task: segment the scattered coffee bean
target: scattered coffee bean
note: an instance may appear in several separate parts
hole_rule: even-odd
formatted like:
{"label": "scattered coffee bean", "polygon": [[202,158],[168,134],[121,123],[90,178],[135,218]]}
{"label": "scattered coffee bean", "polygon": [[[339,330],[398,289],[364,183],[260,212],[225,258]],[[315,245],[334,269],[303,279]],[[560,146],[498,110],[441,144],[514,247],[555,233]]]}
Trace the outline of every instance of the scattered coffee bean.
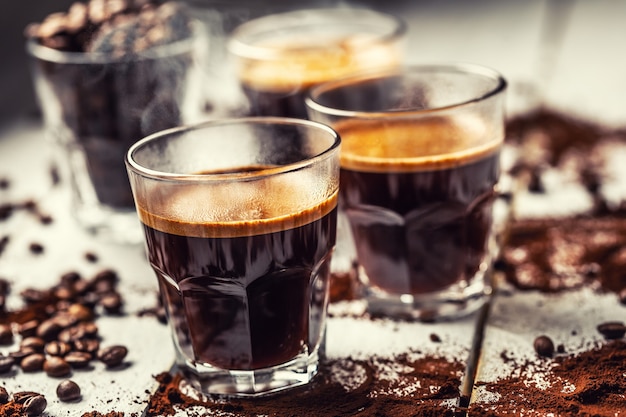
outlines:
{"label": "scattered coffee bean", "polygon": [[64,356],[64,360],[73,368],[77,369],[84,368],[89,364],[92,359],[92,354],[86,352],[76,351],[72,351]]}
{"label": "scattered coffee bean", "polygon": [[9,355],[11,357],[17,362],[21,362],[22,359],[32,354],[37,353],[35,350],[30,347],[26,347],[16,351],[10,352]]}
{"label": "scattered coffee bean", "polygon": [[432,342],[439,343],[441,342],[441,340],[440,336],[434,333],[431,333],[429,337]]}
{"label": "scattered coffee bean", "polygon": [[547,336],[543,335],[537,337],[534,342],[534,348],[537,354],[542,357],[552,357],[555,349],[553,341]]}
{"label": "scattered coffee bean", "polygon": [[36,395],[27,399],[23,404],[23,410],[27,416],[38,416],[43,413],[47,406],[47,401],[43,395]]}
{"label": "scattered coffee bean", "polygon": [[6,389],[6,388],[0,386],[0,404],[5,404],[7,403],[9,399],[9,395]]}
{"label": "scattered coffee bean", "polygon": [[56,393],[59,399],[64,402],[76,401],[81,398],[81,391],[79,385],[73,381],[69,380],[65,380],[60,382],[56,389]]}
{"label": "scattered coffee bean", "polygon": [[96,339],[92,339],[86,338],[88,339],[82,339],[74,341],[73,344],[74,348],[78,351],[85,352],[93,354],[97,353],[100,347],[100,342]]}
{"label": "scattered coffee bean", "polygon": [[50,341],[56,338],[63,329],[61,325],[57,321],[53,319],[48,319],[41,323],[37,329],[36,333],[38,337],[42,338],[45,341]]}
{"label": "scattered coffee bean", "polygon": [[42,338],[34,336],[29,337],[25,338],[20,342],[20,349],[28,348],[32,348],[34,351],[39,353],[43,352],[45,344],[45,342]]}
{"label": "scattered coffee bean", "polygon": [[29,245],[29,250],[34,254],[40,254],[44,252],[44,246],[38,243],[34,242]]}
{"label": "scattered coffee bean", "polygon": [[115,346],[110,346],[100,351],[98,355],[98,359],[102,362],[108,367],[114,367],[119,365],[122,363],[128,352],[127,347],[119,345],[113,345]]}
{"label": "scattered coffee bean", "polygon": [[26,337],[35,336],[37,332],[37,329],[39,325],[39,321],[35,320],[30,320],[20,325],[18,329],[18,333],[23,337]]}
{"label": "scattered coffee bean", "polygon": [[65,273],[60,277],[60,284],[66,286],[72,286],[78,281],[81,279],[81,275],[78,272],[74,271],[70,271]]}
{"label": "scattered coffee bean", "polygon": [[23,371],[29,373],[41,371],[46,360],[44,355],[40,353],[33,353],[23,358],[20,363],[20,366]]}
{"label": "scattered coffee bean", "polygon": [[61,377],[69,375],[71,372],[71,367],[64,359],[60,357],[53,356],[46,359],[43,365],[43,368],[47,375],[53,377]]}
{"label": "scattered coffee bean", "polygon": [[85,254],[85,258],[88,262],[92,263],[96,263],[98,260],[98,256],[92,252],[86,252]]}
{"label": "scattered coffee bean", "polygon": [[71,345],[67,343],[55,340],[50,342],[46,344],[44,350],[47,355],[54,356],[58,356],[63,357],[69,353],[72,349]]}
{"label": "scattered coffee bean", "polygon": [[15,364],[15,359],[9,356],[1,356],[0,354],[0,374],[3,374],[8,372],[12,369],[14,364]]}
{"label": "scattered coffee bean", "polygon": [[11,327],[11,326],[3,324],[1,325],[0,326],[0,345],[8,346],[13,344],[13,333]]}
{"label": "scattered coffee bean", "polygon": [[29,399],[33,397],[42,395],[38,393],[33,391],[21,391],[13,393],[13,399],[16,403],[23,404]]}
{"label": "scattered coffee bean", "polygon": [[613,340],[614,339],[619,339],[623,338],[626,333],[626,325],[622,322],[612,321],[610,322],[606,322],[601,324],[597,326],[597,330],[607,339]]}
{"label": "scattered coffee bean", "polygon": [[559,344],[556,349],[557,353],[561,354],[565,353],[565,346],[563,344]]}
{"label": "scattered coffee bean", "polygon": [[123,303],[122,299],[120,294],[116,293],[108,293],[103,296],[100,300],[100,304],[104,309],[106,313],[111,315],[120,314],[122,309]]}

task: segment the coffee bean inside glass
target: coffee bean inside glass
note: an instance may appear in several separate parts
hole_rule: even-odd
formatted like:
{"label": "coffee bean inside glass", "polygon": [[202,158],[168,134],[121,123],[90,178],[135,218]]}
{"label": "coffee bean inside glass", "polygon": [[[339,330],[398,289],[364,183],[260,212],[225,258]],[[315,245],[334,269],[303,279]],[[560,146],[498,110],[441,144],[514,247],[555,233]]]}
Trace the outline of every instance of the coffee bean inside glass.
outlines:
{"label": "coffee bean inside glass", "polygon": [[342,8],[301,10],[264,16],[247,22],[236,28],[229,38],[228,48],[235,63],[235,70],[242,89],[249,101],[250,115],[276,116],[306,118],[307,114],[304,98],[309,88],[320,83],[366,70],[389,69],[399,66],[404,58],[403,50],[406,28],[404,22],[394,16],[366,9],[344,7]]}
{"label": "coffee bean inside glass", "polygon": [[486,68],[470,65],[452,66],[416,66],[389,73],[368,74],[327,83],[313,88],[307,101],[312,119],[331,125],[342,136],[340,206],[342,211],[348,217],[355,244],[364,294],[373,313],[429,320],[460,316],[469,313],[483,304],[490,289],[489,275],[493,256],[497,250],[494,228],[493,206],[499,175],[500,151],[504,136],[503,100],[506,82],[499,74]]}
{"label": "coffee bean inside glass", "polygon": [[127,164],[138,213],[144,228],[148,258],[156,274],[172,332],[179,365],[195,388],[206,394],[233,396],[259,396],[308,383],[317,372],[318,358],[323,352],[331,255],[335,244],[339,172],[339,138],[331,128],[312,122],[277,118],[243,118],[166,131],[146,138],[129,150]]}

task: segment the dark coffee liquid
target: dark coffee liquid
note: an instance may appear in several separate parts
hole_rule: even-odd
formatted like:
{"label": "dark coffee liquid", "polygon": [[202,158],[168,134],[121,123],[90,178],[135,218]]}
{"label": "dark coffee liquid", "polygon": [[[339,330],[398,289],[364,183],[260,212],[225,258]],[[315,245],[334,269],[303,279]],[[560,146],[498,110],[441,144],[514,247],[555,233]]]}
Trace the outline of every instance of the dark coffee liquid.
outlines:
{"label": "dark coffee liquid", "polygon": [[349,218],[354,236],[359,262],[366,274],[370,286],[394,294],[420,294],[444,289],[454,284],[470,278],[475,274],[487,251],[487,239],[491,229],[494,188],[499,174],[499,137],[492,144],[473,147],[466,145],[467,141],[478,140],[481,133],[481,125],[456,125],[445,119],[432,119],[427,122],[419,121],[387,123],[347,123],[335,126],[342,137],[341,203]]}
{"label": "dark coffee liquid", "polygon": [[269,116],[290,117],[302,119],[307,119],[307,110],[305,104],[305,99],[308,89],[296,89],[289,91],[277,92],[279,91],[266,91],[258,90],[253,87],[248,85],[244,85],[243,90],[249,101],[249,114],[255,116]]}
{"label": "dark coffee liquid", "polygon": [[[140,212],[145,231],[149,260],[157,274],[170,321],[176,333],[179,348],[188,358],[223,369],[250,370],[268,367],[286,362],[303,352],[310,352],[320,344],[328,287],[330,255],[336,239],[336,196],[320,205],[295,214],[247,221],[218,222],[214,221],[187,223],[183,220]],[[186,191],[185,201],[200,204],[206,196],[195,198],[192,191]]]}

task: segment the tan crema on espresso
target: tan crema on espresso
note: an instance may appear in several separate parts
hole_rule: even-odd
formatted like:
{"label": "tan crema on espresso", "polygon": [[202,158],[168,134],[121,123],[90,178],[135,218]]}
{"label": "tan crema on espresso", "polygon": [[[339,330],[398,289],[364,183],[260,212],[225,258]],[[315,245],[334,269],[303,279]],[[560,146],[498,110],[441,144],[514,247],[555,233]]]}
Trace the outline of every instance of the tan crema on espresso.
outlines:
{"label": "tan crema on espresso", "polygon": [[305,225],[320,219],[334,209],[337,204],[337,189],[327,198],[329,188],[316,182],[312,175],[295,176],[290,173],[283,178],[279,176],[257,181],[233,181],[227,184],[223,183],[191,181],[187,184],[177,184],[173,186],[158,184],[159,189],[152,190],[148,199],[139,197],[137,203],[139,216],[142,223],[154,229],[171,234],[193,237],[213,238],[251,236],[287,230]]}
{"label": "tan crema on espresso", "polygon": [[477,116],[451,117],[433,117],[422,119],[351,119],[338,122],[333,127],[340,134],[342,142],[341,165],[343,169],[366,172],[409,172],[448,169],[474,162],[492,154],[499,150],[503,140],[503,132],[495,130]]}
{"label": "tan crema on espresso", "polygon": [[395,68],[401,63],[401,49],[396,45],[372,39],[373,35],[364,33],[341,37],[316,34],[307,38],[276,39],[254,45],[275,53],[264,59],[242,58],[239,70],[239,76],[243,83],[256,90],[275,92],[283,92],[304,88],[330,80],[339,78],[366,70],[383,70]]}

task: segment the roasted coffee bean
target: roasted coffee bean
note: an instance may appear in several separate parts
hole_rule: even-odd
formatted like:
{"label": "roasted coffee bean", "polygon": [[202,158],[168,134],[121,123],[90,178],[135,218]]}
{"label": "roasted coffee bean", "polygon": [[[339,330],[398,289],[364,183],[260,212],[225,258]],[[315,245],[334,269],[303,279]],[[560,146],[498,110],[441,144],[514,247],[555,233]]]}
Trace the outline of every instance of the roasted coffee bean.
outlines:
{"label": "roasted coffee bean", "polygon": [[96,336],[98,332],[98,328],[96,324],[93,322],[85,322],[78,325],[82,327],[82,328],[86,336]]}
{"label": "roasted coffee bean", "polygon": [[23,337],[26,337],[35,336],[37,332],[37,329],[39,325],[39,321],[35,320],[30,320],[20,325],[18,329],[18,333]]}
{"label": "roasted coffee bean", "polygon": [[21,404],[23,404],[29,399],[33,397],[41,395],[39,393],[31,391],[21,391],[13,393],[13,398],[14,402]]}
{"label": "roasted coffee bean", "polygon": [[117,283],[119,279],[118,275],[117,274],[114,270],[110,269],[106,269],[99,272],[94,276],[93,281],[96,282],[108,282],[113,285]]}
{"label": "roasted coffee bean", "polygon": [[86,252],[85,254],[85,258],[88,262],[92,263],[96,263],[98,260],[98,256],[92,252]]}
{"label": "roasted coffee bean", "polygon": [[79,385],[73,381],[69,380],[64,380],[58,384],[56,389],[56,393],[59,399],[64,402],[76,401],[81,398],[81,391]]}
{"label": "roasted coffee bean", "polygon": [[25,357],[21,360],[20,365],[21,369],[25,372],[37,372],[42,370],[44,365],[45,357],[42,353],[34,353]]}
{"label": "roasted coffee bean", "polygon": [[5,404],[7,403],[9,399],[9,395],[6,389],[6,388],[0,386],[0,404]]}
{"label": "roasted coffee bean", "polygon": [[62,358],[53,356],[46,359],[43,365],[43,368],[47,375],[53,377],[61,377],[69,375],[71,371],[70,365]]}
{"label": "roasted coffee bean", "polygon": [[91,285],[87,280],[81,278],[73,284],[74,291],[78,294],[84,294],[88,292]]}
{"label": "roasted coffee bean", "polygon": [[623,338],[626,333],[626,325],[622,322],[612,321],[610,322],[606,322],[601,324],[597,326],[597,330],[607,339],[613,340],[614,339],[619,339]]}
{"label": "roasted coffee bean", "polygon": [[38,337],[42,338],[46,341],[50,341],[54,339],[58,336],[60,332],[63,328],[56,320],[52,319],[48,319],[41,323],[38,328],[36,333]]}
{"label": "roasted coffee bean", "polygon": [[10,325],[6,325],[2,324],[1,326],[0,324],[0,345],[8,346],[13,344],[13,333]]}
{"label": "roasted coffee bean", "polygon": [[92,310],[88,307],[82,304],[76,303],[69,306],[67,310],[67,313],[75,318],[79,322],[89,321],[94,319],[94,314]]}
{"label": "roasted coffee bean", "polygon": [[[65,311],[60,311],[52,319],[57,325],[63,329],[65,329],[76,324],[78,322],[77,318],[73,315],[69,314],[69,312]],[[69,305],[65,307],[69,309]]]}
{"label": "roasted coffee bean", "polygon": [[43,395],[38,395],[28,398],[23,404],[23,410],[27,416],[38,416],[43,413],[47,406],[47,401]]}
{"label": "roasted coffee bean", "polygon": [[9,356],[4,356],[0,355],[0,374],[3,374],[8,372],[12,369],[14,364],[15,364],[15,359]]}
{"label": "roasted coffee bean", "polygon": [[552,357],[555,349],[553,341],[547,336],[541,335],[536,338],[534,342],[534,348],[537,354],[542,357]]}
{"label": "roasted coffee bean", "polygon": [[22,359],[34,353],[38,353],[32,348],[30,347],[26,347],[16,351],[10,352],[9,355],[11,357],[17,362],[21,362]]}
{"label": "roasted coffee bean", "polygon": [[100,300],[100,304],[104,309],[107,314],[120,314],[121,310],[122,310],[123,302],[120,294],[116,293],[108,293],[104,294]]}
{"label": "roasted coffee bean", "polygon": [[73,341],[73,346],[77,351],[86,352],[93,354],[97,353],[100,347],[100,342],[96,339],[86,338],[88,339],[82,339]]}
{"label": "roasted coffee bean", "polygon": [[72,349],[71,345],[67,343],[59,341],[51,341],[45,345],[44,349],[45,353],[51,356],[58,356],[63,357],[69,353]]}
{"label": "roasted coffee bean", "polygon": [[24,290],[19,294],[26,303],[35,303],[40,302],[45,299],[49,294],[45,291],[37,290],[30,288]]}
{"label": "roasted coffee bean", "polygon": [[87,352],[77,351],[71,351],[64,356],[64,360],[73,368],[79,369],[85,367],[89,364],[92,359],[92,354]]}
{"label": "roasted coffee bean", "polygon": [[53,295],[57,298],[61,300],[69,300],[73,298],[74,298],[75,294],[74,290],[68,286],[60,285],[56,287],[55,287],[53,291]]}
{"label": "roasted coffee bean", "polygon": [[44,246],[38,243],[34,242],[29,245],[29,250],[34,254],[40,254],[44,252]]}
{"label": "roasted coffee bean", "polygon": [[435,334],[436,333],[431,333],[429,337],[432,342],[439,343],[442,341],[439,335]]}
{"label": "roasted coffee bean", "polygon": [[108,346],[110,347],[105,348],[98,353],[98,359],[102,362],[108,367],[114,367],[122,363],[128,352],[127,347],[120,345]]}
{"label": "roasted coffee bean", "polygon": [[77,281],[81,279],[81,275],[78,272],[74,271],[70,271],[65,273],[60,277],[60,281],[62,285],[69,286],[74,286],[74,285]]}
{"label": "roasted coffee bean", "polygon": [[33,349],[34,351],[39,353],[43,352],[45,344],[45,342],[42,338],[34,336],[29,337],[25,338],[20,342],[20,349],[29,348],[29,347]]}

